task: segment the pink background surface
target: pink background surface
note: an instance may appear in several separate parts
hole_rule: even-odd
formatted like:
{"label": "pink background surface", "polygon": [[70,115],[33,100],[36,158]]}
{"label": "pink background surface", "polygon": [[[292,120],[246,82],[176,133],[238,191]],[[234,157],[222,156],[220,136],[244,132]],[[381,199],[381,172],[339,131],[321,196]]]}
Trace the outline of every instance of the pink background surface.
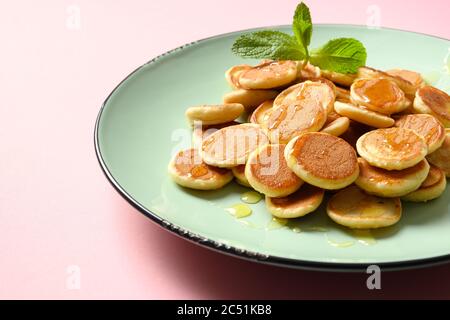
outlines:
{"label": "pink background surface", "polygon": [[[154,56],[185,43],[212,35],[245,28],[289,23],[297,0],[283,1],[203,0],[181,1],[87,1],[9,1],[0,11],[1,66],[0,77],[0,298],[128,298],[167,299],[224,298],[450,298],[450,265],[411,271],[382,274],[382,290],[374,292],[365,288],[366,274],[337,274],[291,270],[246,262],[198,247],[174,236],[154,224],[131,207],[114,191],[103,175],[96,160],[93,145],[93,127],[100,105],[115,85],[131,71]],[[448,1],[382,1],[378,0],[338,1],[317,1],[309,0],[315,23],[326,22],[365,24],[368,18],[366,10],[372,3],[380,7],[382,25],[427,33],[450,38]],[[71,264],[79,267],[81,288],[72,290],[67,284]],[[80,28],[73,28],[71,4],[80,9]]]}

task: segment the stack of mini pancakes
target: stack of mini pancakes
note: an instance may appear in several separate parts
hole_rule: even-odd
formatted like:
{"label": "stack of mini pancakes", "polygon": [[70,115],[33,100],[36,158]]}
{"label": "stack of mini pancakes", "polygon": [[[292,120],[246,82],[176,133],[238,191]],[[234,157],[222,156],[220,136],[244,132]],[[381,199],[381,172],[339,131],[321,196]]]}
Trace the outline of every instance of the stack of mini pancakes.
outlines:
{"label": "stack of mini pancakes", "polygon": [[267,209],[273,216],[281,218],[298,218],[316,210],[322,202],[326,191],[332,193],[327,206],[328,216],[337,223],[352,228],[376,228],[389,226],[399,221],[402,213],[401,200],[423,202],[438,198],[446,189],[446,176],[450,177],[450,128],[450,98],[447,93],[426,84],[419,73],[398,69],[382,71],[367,67],[360,68],[356,74],[341,74],[320,69],[303,61],[264,61],[255,66],[245,65],[235,66],[226,71],[225,76],[233,91],[224,95],[222,104],[193,106],[187,109],[186,116],[193,129],[193,148],[176,153],[169,165],[169,172],[174,180],[182,186],[195,189],[210,190],[221,188],[235,178],[237,182],[265,195]]}

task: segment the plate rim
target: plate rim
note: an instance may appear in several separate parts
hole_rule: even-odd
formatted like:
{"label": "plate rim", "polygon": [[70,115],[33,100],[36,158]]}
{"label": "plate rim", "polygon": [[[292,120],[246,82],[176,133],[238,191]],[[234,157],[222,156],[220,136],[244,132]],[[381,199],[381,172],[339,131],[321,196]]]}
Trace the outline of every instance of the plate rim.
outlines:
{"label": "plate rim", "polygon": [[[118,89],[124,83],[136,73],[146,66],[154,63],[165,56],[199,43],[232,35],[244,32],[250,32],[272,28],[283,28],[291,26],[289,25],[274,25],[240,30],[220,34],[187,43],[158,55],[135,69],[116,85],[103,102],[96,118],[94,130],[94,145],[96,157],[104,175],[117,192],[133,207],[139,212],[164,229],[181,238],[214,251],[249,261],[284,267],[307,270],[319,271],[350,272],[365,272],[370,265],[376,265],[384,271],[395,271],[427,267],[443,264],[450,262],[450,254],[443,255],[427,258],[399,261],[374,263],[328,262],[296,259],[264,254],[247,250],[230,245],[225,245],[219,242],[191,231],[162,218],[141,204],[126,191],[114,177],[109,170],[103,157],[100,147],[99,127],[102,116],[107,104],[111,97]],[[424,33],[394,28],[380,27],[379,30],[387,30],[411,33],[447,41],[450,41],[449,39]],[[313,25],[326,26],[333,26],[357,28],[368,28],[364,25],[352,24],[319,23]]]}

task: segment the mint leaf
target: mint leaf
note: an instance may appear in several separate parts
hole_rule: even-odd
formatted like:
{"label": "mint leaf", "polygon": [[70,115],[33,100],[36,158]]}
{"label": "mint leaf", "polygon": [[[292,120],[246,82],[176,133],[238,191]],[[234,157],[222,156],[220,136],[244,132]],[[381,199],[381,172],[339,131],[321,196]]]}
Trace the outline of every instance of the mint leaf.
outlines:
{"label": "mint leaf", "polygon": [[306,64],[308,61],[322,69],[343,73],[355,73],[359,67],[365,65],[367,56],[366,50],[361,42],[355,39],[349,38],[342,38],[331,40],[322,47],[311,52],[308,50],[311,40],[313,28],[310,11],[308,7],[302,2],[297,7],[294,15],[292,28],[294,36],[277,31],[266,30],[242,35],[235,42],[232,47],[232,52],[244,58],[283,60],[302,60]]}
{"label": "mint leaf", "polygon": [[282,32],[266,30],[268,31],[260,31],[242,35],[235,41],[232,47],[232,52],[241,57],[246,58],[266,59],[283,60],[301,60],[305,58],[305,54],[298,45],[294,37]]}
{"label": "mint leaf", "polygon": [[321,68],[321,69],[333,71],[341,73],[356,73],[359,67],[364,66],[366,62],[367,54],[364,45],[358,40],[351,38],[337,38],[329,41],[322,47],[313,51],[310,58],[311,63]]}
{"label": "mint leaf", "polygon": [[306,56],[308,56],[308,47],[310,43],[312,34],[312,22],[309,8],[302,2],[297,6],[294,16],[292,28],[295,36],[298,42],[302,47],[304,51]]}

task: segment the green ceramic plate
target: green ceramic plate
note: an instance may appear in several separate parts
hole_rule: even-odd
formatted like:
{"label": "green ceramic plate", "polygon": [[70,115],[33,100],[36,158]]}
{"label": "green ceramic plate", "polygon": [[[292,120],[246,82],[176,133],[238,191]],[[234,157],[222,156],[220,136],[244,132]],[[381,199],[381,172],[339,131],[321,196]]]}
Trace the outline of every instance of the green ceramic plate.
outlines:
{"label": "green ceramic plate", "polygon": [[[245,62],[230,52],[231,43],[243,32],[235,32],[192,43],[163,54],[140,67],[119,84],[104,103],[97,120],[95,132],[96,151],[102,168],[116,189],[134,206],[147,216],[165,228],[189,240],[224,253],[256,261],[294,267],[328,270],[361,270],[372,263],[388,269],[406,268],[433,264],[450,260],[450,187],[440,199],[424,204],[404,204],[403,217],[400,223],[394,227],[364,235],[352,233],[330,221],[322,206],[318,211],[287,225],[274,222],[265,208],[264,200],[250,206],[254,214],[238,220],[224,209],[240,201],[240,194],[248,190],[234,183],[219,191],[203,192],[182,189],[170,180],[166,168],[172,153],[189,145],[191,135],[184,116],[184,111],[188,106],[205,103],[220,103],[222,95],[230,90],[224,78],[224,71],[231,66]],[[354,37],[363,42],[368,50],[368,65],[381,69],[402,68],[419,71],[433,84],[448,92],[450,88],[448,57],[450,41],[420,34],[390,29],[375,30],[358,26],[336,25],[315,25],[312,45],[316,47],[334,37]],[[289,33],[289,26],[273,27]]]}

